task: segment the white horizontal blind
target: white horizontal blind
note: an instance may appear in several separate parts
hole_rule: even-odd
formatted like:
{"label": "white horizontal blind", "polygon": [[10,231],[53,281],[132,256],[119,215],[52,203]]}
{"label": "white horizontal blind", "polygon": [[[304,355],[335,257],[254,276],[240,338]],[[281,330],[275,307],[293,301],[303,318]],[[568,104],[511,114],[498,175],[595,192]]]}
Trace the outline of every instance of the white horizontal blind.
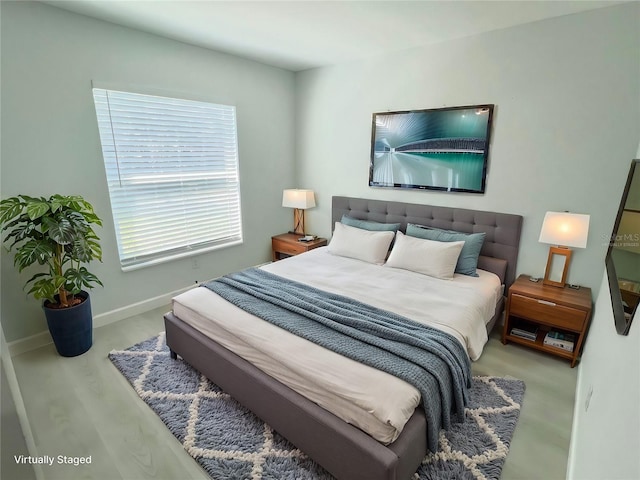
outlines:
{"label": "white horizontal blind", "polygon": [[186,255],[192,252],[238,243],[242,240],[235,107],[215,104],[94,88],[93,92],[121,264],[124,269]]}

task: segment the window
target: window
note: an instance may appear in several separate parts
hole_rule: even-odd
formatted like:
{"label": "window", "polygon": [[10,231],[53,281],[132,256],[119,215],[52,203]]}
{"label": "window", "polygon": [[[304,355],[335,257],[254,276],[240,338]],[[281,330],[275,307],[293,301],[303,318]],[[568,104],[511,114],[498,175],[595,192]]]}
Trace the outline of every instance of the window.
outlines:
{"label": "window", "polygon": [[126,270],[242,242],[236,120],[235,107],[201,102],[93,88],[93,92],[121,265]]}

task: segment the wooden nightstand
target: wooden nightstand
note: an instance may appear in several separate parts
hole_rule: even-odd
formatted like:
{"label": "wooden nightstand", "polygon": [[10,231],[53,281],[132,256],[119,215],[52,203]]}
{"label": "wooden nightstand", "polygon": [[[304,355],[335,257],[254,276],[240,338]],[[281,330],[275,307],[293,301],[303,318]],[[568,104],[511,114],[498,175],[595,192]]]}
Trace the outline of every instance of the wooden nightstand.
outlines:
{"label": "wooden nightstand", "polygon": [[273,261],[276,261],[286,257],[300,254],[319,247],[327,245],[327,239],[323,238],[317,238],[314,240],[307,242],[299,241],[300,235],[287,233],[278,235],[272,237],[272,257]]}
{"label": "wooden nightstand", "polygon": [[[517,343],[567,359],[571,361],[571,367],[575,366],[585,338],[592,311],[591,289],[583,287],[577,290],[566,287],[562,288],[542,285],[542,281],[535,283],[530,281],[528,275],[521,275],[512,285],[509,290],[507,302],[502,340],[503,344],[510,342]],[[544,344],[545,335],[551,330],[575,335],[574,351],[570,351]],[[513,335],[511,329],[527,323],[538,327],[537,336],[535,341]]]}

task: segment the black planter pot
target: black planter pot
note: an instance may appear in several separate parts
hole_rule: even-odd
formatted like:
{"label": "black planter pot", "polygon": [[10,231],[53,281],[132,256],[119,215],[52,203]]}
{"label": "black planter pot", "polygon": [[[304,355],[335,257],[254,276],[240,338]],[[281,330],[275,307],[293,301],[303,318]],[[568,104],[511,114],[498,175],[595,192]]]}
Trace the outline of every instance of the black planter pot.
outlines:
{"label": "black planter pot", "polygon": [[75,296],[85,299],[79,304],[68,308],[56,309],[47,307],[47,300],[43,305],[48,327],[54,342],[57,351],[61,356],[72,357],[80,355],[89,350],[92,345],[92,314],[89,293],[82,291]]}

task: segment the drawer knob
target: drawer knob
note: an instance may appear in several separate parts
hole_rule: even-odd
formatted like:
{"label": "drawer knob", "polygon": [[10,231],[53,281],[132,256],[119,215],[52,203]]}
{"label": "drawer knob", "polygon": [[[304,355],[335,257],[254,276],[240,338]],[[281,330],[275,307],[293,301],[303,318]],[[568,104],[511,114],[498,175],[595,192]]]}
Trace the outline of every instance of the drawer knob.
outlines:
{"label": "drawer knob", "polygon": [[537,302],[541,304],[543,304],[549,306],[556,306],[556,303],[550,302],[551,301],[539,300],[538,298]]}

